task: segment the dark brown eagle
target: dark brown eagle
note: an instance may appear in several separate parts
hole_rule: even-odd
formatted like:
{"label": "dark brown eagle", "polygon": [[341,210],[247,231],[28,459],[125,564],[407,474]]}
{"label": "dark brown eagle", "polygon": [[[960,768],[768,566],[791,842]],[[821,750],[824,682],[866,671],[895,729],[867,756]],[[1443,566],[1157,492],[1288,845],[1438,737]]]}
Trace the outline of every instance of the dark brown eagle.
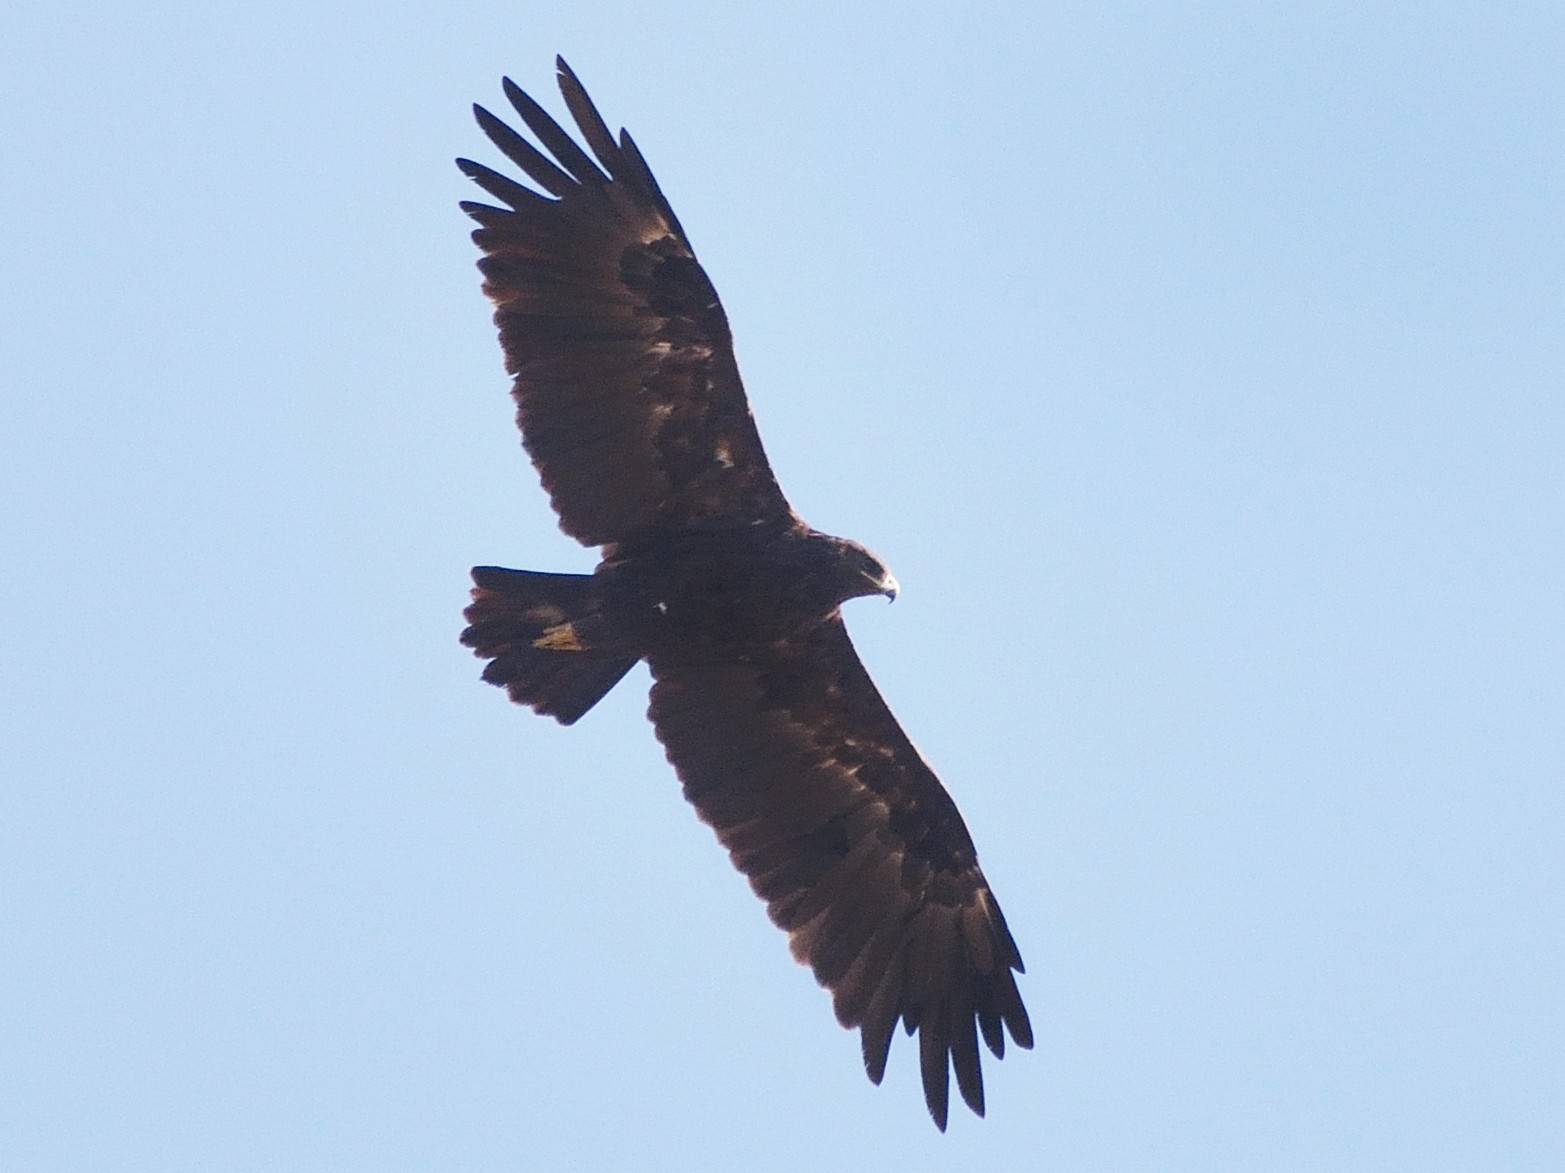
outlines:
{"label": "dark brown eagle", "polygon": [[937,1126],[946,1127],[949,1068],[973,1112],[985,1110],[977,1035],[1003,1057],[1006,1027],[1017,1045],[1031,1047],[1031,1027],[1014,979],[1023,963],[956,806],[882,700],[851,644],[839,610],[848,598],[897,593],[892,574],[865,546],[811,529],[789,506],[768,464],[742,387],[726,315],[678,220],[628,133],[614,138],[569,67],[557,59],[559,88],[591,155],[509,79],[505,95],[548,155],[480,106],[474,112],[486,135],[544,194],[467,159],[457,161],[464,173],[507,207],[465,202],[505,355],[523,439],[567,535],[603,551],[593,575],[563,575],[478,566],[462,641],[489,661],[482,678],[507,689],[513,700],[570,725],[642,659],[653,675],[649,715],[685,792],[789,938],[791,951],[830,992],[841,1025],[860,1028],[866,1073],[880,1082],[895,1026],[918,1032],[924,1095]]}

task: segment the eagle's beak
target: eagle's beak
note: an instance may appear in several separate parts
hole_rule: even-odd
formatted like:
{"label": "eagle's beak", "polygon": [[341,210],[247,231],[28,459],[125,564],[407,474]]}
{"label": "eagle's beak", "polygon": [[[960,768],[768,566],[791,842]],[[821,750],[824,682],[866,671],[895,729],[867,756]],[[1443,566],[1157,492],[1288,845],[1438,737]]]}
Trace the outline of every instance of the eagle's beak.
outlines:
{"label": "eagle's beak", "polygon": [[885,595],[889,601],[895,601],[900,589],[896,579],[888,570],[880,583],[880,593]]}

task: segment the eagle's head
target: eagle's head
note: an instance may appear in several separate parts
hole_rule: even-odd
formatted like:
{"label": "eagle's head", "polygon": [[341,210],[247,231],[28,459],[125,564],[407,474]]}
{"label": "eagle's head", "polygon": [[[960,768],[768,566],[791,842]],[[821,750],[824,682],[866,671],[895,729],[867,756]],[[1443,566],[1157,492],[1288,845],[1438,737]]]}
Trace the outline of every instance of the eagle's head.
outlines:
{"label": "eagle's head", "polygon": [[837,599],[839,603],[852,598],[874,595],[882,595],[893,601],[896,597],[900,588],[897,580],[880,558],[860,543],[844,538],[830,538],[833,556],[833,578],[837,588]]}

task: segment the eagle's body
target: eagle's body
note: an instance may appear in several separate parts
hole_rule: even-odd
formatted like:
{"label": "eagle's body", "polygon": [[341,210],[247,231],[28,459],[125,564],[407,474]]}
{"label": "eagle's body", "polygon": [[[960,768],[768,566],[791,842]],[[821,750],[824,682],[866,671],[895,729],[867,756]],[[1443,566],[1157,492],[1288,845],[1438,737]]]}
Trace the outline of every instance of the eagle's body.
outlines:
{"label": "eagle's body", "polygon": [[[698,530],[638,549],[622,547],[593,573],[588,614],[575,614],[571,632],[558,625],[549,641],[577,645],[567,650],[623,654],[637,659],[761,654],[766,647],[795,636],[834,617],[843,601],[868,594],[896,594],[897,584],[877,558],[858,544],[813,531],[790,529],[776,534],[744,528]],[[481,573],[479,587],[505,594],[500,579]]]}
{"label": "eagle's body", "polygon": [[574,723],[640,659],[654,676],[649,715],[689,798],[789,937],[792,951],[831,992],[840,1022],[862,1028],[865,1068],[879,1082],[895,1025],[919,1032],[924,1091],[935,1122],[945,1127],[948,1064],[969,1106],[984,1110],[977,1036],[1002,1056],[1005,1027],[1020,1046],[1031,1046],[1030,1026],[1014,981],[1022,963],[956,806],[883,703],[849,642],[839,607],[853,597],[897,592],[886,566],[860,544],[814,531],[788,506],[764,456],[738,373],[725,314],[673,213],[627,134],[615,141],[570,70],[559,62],[561,89],[591,156],[511,82],[506,94],[553,161],[481,108],[478,121],[495,142],[549,197],[464,159],[462,169],[509,208],[467,203],[510,372],[522,436],[567,533],[603,552],[593,575],[562,575],[479,567],[463,640],[489,661],[483,676],[537,711]]}

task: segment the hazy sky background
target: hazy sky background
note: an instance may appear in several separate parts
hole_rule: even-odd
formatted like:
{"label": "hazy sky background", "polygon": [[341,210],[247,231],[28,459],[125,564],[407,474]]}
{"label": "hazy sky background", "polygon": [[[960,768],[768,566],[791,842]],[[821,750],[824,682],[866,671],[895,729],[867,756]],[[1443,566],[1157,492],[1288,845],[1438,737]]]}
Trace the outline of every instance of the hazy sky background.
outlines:
{"label": "hazy sky background", "polygon": [[[1559,1170],[1565,1163],[1565,90],[1559,3],[463,4],[20,3],[0,16],[0,1168],[32,1171],[649,1169]],[[592,558],[560,535],[521,449],[459,199],[475,195],[450,158],[497,159],[467,113],[509,73],[554,110],[553,54],[569,58],[612,125],[630,125],[725,299],[764,440],[792,501],[817,526],[867,541],[896,569],[903,598],[849,608],[854,636],[889,701],[956,794],[1024,954],[1038,1049],[987,1065],[990,1115],[936,1134],[918,1096],[915,1050],[899,1035],[884,1088],[863,1079],[856,1043],[688,807],[646,724],[640,671],[572,730],[510,706],[456,641],[471,563],[584,570]]]}

